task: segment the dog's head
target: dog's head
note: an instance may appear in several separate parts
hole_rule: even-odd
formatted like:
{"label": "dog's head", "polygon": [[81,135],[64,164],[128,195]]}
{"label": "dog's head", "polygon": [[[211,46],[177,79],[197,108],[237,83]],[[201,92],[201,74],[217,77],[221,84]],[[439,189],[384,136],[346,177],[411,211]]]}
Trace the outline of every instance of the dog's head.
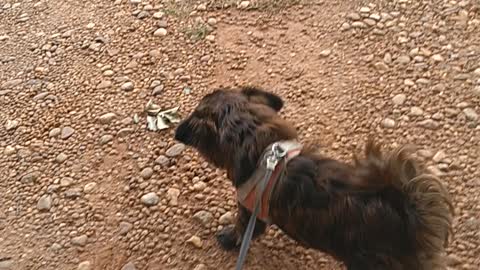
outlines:
{"label": "dog's head", "polygon": [[223,168],[227,168],[235,163],[242,151],[258,151],[262,152],[264,147],[277,140],[296,138],[296,131],[276,113],[283,107],[283,100],[278,96],[254,87],[242,87],[244,88],[231,90],[223,89],[218,89],[202,98],[195,110],[176,128],[175,139],[185,144],[196,148],[199,152],[216,166]]}

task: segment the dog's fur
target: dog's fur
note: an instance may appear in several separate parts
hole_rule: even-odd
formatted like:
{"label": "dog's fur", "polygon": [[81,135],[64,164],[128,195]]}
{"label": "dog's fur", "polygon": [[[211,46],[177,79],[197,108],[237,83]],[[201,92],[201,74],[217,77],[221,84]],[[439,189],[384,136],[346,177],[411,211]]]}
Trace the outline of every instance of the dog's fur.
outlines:
{"label": "dog's fur", "polygon": [[[313,147],[305,146],[301,154],[288,163],[285,176],[278,183],[271,198],[270,213],[272,221],[288,235],[305,246],[323,251],[344,262],[349,270],[420,270],[443,269],[443,253],[450,234],[453,209],[448,193],[436,177],[427,173],[409,154],[406,148],[400,148],[387,155],[382,154],[380,147],[371,140],[366,147],[366,158],[358,159],[351,165],[321,155]],[[178,126],[175,136],[177,140],[195,148],[208,160],[216,166],[225,170],[236,188],[247,180],[256,169],[261,154],[269,144],[281,140],[291,140],[297,137],[296,130],[276,113],[283,107],[283,99],[273,94],[251,86],[238,89],[218,89],[204,97],[193,113]],[[232,249],[238,247],[251,213],[239,204],[236,224],[221,231],[217,237],[223,249]],[[257,219],[254,238],[265,232],[266,224]]]}

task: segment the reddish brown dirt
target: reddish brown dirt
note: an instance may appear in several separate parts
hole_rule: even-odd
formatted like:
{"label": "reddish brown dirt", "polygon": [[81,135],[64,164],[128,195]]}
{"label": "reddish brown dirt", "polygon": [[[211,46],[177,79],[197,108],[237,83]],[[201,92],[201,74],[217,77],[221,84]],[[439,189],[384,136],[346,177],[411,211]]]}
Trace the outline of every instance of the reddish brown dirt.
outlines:
{"label": "reddish brown dirt", "polygon": [[[150,98],[165,109],[180,105],[181,115],[187,115],[201,97],[216,87],[254,84],[281,95],[287,104],[282,114],[298,127],[302,141],[318,142],[333,157],[350,160],[354,150],[361,148],[369,134],[390,146],[412,142],[420,147],[419,155],[439,174],[452,193],[456,210],[455,237],[449,248],[448,264],[451,269],[478,269],[480,252],[480,172],[480,117],[480,7],[478,1],[320,1],[309,1],[303,5],[283,6],[290,1],[252,1],[247,9],[222,6],[236,1],[210,1],[204,10],[202,2],[129,0],[105,1],[21,1],[5,0],[0,6],[0,269],[233,269],[237,253],[221,251],[213,238],[222,225],[219,218],[235,211],[234,192],[223,172],[208,165],[191,148],[166,156],[173,144],[173,129],[157,132],[146,131],[143,109]],[[301,247],[272,227],[266,235],[252,244],[245,269],[343,269],[341,264],[322,253]],[[146,207],[140,197],[152,191],[158,198],[158,204]],[[64,140],[54,129],[71,127],[75,132]],[[117,116],[102,124],[98,118],[108,112]],[[188,241],[193,235],[201,238],[201,247],[196,247]],[[200,210],[211,214],[201,223],[197,217]],[[139,114],[140,124],[131,121],[134,114]],[[159,34],[158,28],[166,28],[166,36]],[[174,191],[179,191],[178,198],[171,198]]]}

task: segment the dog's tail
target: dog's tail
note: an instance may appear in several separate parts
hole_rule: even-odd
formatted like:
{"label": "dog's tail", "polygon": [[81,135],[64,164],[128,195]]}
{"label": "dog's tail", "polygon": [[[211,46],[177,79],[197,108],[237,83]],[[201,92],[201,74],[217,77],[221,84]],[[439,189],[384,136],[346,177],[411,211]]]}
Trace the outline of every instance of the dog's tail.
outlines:
{"label": "dog's tail", "polygon": [[393,188],[403,193],[414,210],[415,214],[415,230],[414,234],[417,249],[424,258],[420,258],[423,269],[437,269],[437,267],[442,267],[440,257],[448,243],[449,238],[452,234],[452,229],[453,207],[449,193],[444,186],[436,176],[430,173],[417,161],[411,155],[413,147],[400,147],[385,156],[381,150],[381,146],[370,139],[367,144],[365,153],[366,159],[360,159],[355,158],[357,171],[362,179],[369,179],[369,186],[374,189]]}

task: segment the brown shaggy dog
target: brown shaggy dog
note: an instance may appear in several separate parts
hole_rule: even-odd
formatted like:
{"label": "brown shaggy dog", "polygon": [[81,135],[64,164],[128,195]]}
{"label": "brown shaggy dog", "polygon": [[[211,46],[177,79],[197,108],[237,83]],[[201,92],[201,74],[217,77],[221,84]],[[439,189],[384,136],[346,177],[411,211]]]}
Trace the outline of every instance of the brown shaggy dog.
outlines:
{"label": "brown shaggy dog", "polygon": [[[305,246],[323,251],[344,262],[349,270],[427,270],[444,268],[442,257],[451,229],[452,207],[448,193],[437,179],[428,173],[402,147],[387,155],[382,154],[380,147],[370,141],[366,148],[366,158],[356,159],[353,166],[321,155],[313,147],[305,146],[300,154],[287,163],[285,176],[280,179],[273,192],[270,203],[270,219],[288,235]],[[243,184],[253,173],[265,148],[276,141],[296,139],[297,135],[294,128],[276,113],[284,106],[280,97],[257,88],[246,87],[239,89],[219,89],[205,96],[192,114],[177,127],[175,139],[195,148],[208,160],[216,166],[226,170],[235,188]],[[239,204],[236,224],[222,230],[216,238],[224,249],[232,249],[238,247],[250,215],[248,210]],[[266,224],[257,218],[254,237],[258,236],[266,230]]]}

